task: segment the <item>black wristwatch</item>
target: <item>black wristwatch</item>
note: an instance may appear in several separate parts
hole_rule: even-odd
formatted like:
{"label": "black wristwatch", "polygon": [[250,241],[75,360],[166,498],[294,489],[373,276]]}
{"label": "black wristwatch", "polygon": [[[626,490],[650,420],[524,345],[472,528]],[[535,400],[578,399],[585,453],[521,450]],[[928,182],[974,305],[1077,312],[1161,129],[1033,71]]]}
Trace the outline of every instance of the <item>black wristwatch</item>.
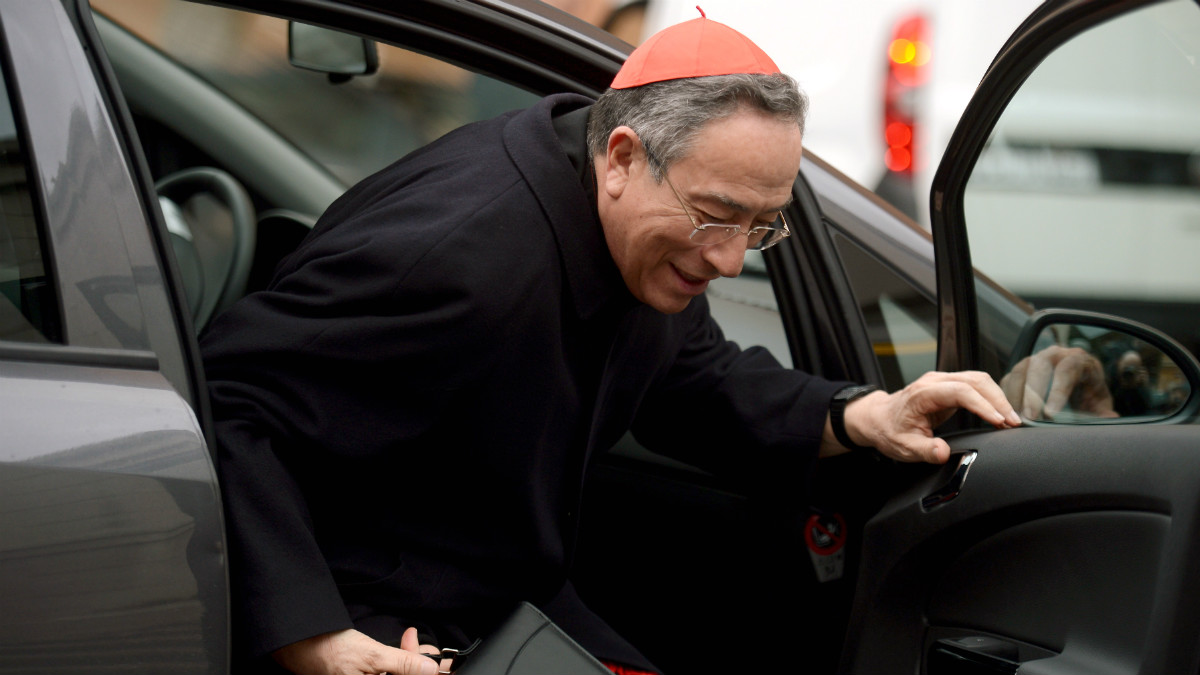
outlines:
{"label": "black wristwatch", "polygon": [[873,450],[874,448],[858,445],[851,440],[845,428],[844,413],[846,407],[850,402],[863,397],[879,389],[878,385],[849,385],[837,391],[831,398],[829,408],[829,416],[833,432],[839,443],[850,450]]}

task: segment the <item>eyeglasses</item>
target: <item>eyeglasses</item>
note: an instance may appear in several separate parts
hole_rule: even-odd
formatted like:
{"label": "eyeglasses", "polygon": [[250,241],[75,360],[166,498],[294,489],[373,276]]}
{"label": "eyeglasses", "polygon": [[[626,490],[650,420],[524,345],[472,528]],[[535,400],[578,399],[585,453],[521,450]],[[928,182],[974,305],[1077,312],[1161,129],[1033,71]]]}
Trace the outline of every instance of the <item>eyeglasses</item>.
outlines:
{"label": "eyeglasses", "polygon": [[662,176],[692,223],[694,230],[689,237],[694,243],[704,246],[719,244],[741,234],[748,236],[747,249],[761,251],[771,247],[790,235],[790,230],[781,212],[776,220],[770,225],[757,225],[744,232],[737,224],[701,224],[694,216],[670,180],[664,170]]}

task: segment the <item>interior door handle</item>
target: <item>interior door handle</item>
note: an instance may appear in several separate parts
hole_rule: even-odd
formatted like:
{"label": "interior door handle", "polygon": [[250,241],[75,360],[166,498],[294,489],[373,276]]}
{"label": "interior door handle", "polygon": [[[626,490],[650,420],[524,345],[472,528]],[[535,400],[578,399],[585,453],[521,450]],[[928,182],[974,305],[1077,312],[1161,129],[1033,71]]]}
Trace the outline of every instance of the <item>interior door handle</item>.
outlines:
{"label": "interior door handle", "polygon": [[1016,675],[1021,665],[1019,648],[1016,644],[997,638],[985,636],[971,636],[957,639],[945,639],[937,641],[929,650],[926,672],[930,675]]}
{"label": "interior door handle", "polygon": [[977,457],[977,451],[970,450],[958,455],[958,464],[948,481],[941,487],[922,499],[922,508],[928,510],[950,501],[957,497],[961,492],[970,468]]}

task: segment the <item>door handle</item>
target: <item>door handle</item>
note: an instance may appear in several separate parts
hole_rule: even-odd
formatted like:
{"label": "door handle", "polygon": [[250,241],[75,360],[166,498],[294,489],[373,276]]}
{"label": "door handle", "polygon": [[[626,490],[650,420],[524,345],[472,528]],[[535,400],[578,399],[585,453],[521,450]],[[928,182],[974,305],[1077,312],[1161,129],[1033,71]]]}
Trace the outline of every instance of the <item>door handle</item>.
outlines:
{"label": "door handle", "polygon": [[923,510],[929,510],[952,500],[960,494],[969,471],[977,456],[977,451],[969,450],[958,455],[958,463],[949,480],[941,487],[922,499],[921,503]]}
{"label": "door handle", "polygon": [[939,640],[930,647],[926,672],[930,675],[1016,675],[1021,664],[1018,645],[998,638],[983,636],[972,636],[956,639],[947,639]]}

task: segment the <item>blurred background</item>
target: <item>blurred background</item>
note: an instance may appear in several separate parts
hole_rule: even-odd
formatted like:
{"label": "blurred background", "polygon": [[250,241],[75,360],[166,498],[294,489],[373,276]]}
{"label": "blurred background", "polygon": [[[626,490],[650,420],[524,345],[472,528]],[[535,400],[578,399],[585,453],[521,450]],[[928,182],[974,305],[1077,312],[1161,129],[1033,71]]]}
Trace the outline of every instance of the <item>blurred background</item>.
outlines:
{"label": "blurred background", "polygon": [[[761,46],[808,94],[812,103],[804,147],[927,226],[929,185],[951,132],[993,56],[1040,0],[852,0],[840,3],[799,0],[706,0],[701,6],[709,18],[731,25]],[[648,0],[640,36],[698,15],[695,0]]]}
{"label": "blurred background", "polygon": [[[804,146],[925,225],[929,182],[956,121],[993,55],[1038,0],[851,0],[843,2],[796,0],[708,0],[701,5],[709,18],[733,26],[764,48],[809,94],[812,106]],[[208,79],[350,184],[459,125],[532,103],[533,98],[515,88],[415,53],[380,44],[380,74],[343,83],[337,96],[327,96],[329,84],[323,75],[291,68],[286,61],[286,24],[276,19],[174,0],[94,0],[93,5],[116,22]],[[663,27],[700,16],[694,0],[552,0],[548,3],[635,45]],[[298,94],[312,102],[309,109],[299,110],[276,103],[296,99]],[[357,125],[327,125],[334,116],[358,118]],[[201,21],[206,30],[180,30]]]}

